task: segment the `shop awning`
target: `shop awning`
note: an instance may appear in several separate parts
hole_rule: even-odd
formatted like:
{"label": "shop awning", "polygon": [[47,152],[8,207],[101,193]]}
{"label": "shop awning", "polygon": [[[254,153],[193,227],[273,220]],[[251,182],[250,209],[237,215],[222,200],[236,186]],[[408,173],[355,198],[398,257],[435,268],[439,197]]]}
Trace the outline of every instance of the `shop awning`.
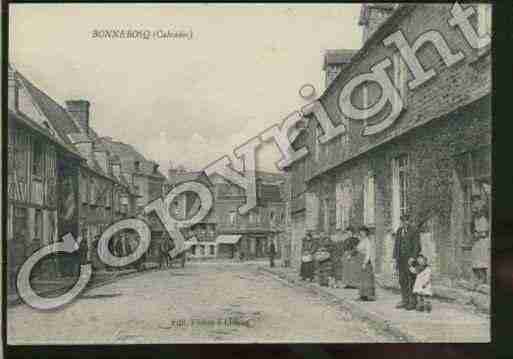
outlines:
{"label": "shop awning", "polygon": [[219,235],[216,239],[216,243],[229,244],[234,244],[238,242],[242,236],[243,235]]}

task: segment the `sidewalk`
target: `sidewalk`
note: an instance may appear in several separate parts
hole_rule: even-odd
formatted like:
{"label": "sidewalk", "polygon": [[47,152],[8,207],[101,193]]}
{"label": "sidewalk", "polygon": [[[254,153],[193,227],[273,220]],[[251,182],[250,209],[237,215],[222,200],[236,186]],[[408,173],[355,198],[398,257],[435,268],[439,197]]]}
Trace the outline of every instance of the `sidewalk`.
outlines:
{"label": "sidewalk", "polygon": [[[114,282],[120,278],[133,274],[143,274],[157,267],[157,265],[153,263],[146,263],[145,270],[140,272],[135,269],[130,269],[115,271],[93,271],[92,278],[84,290],[85,291],[96,287]],[[32,280],[32,286],[34,291],[40,295],[47,296],[52,296],[60,294],[60,292],[64,293],[75,284],[77,278],[62,278],[54,280]],[[7,306],[11,306],[23,303],[17,293],[11,293],[7,295]]]}
{"label": "sidewalk", "polygon": [[300,280],[298,270],[291,268],[260,266],[259,269],[268,272],[278,279],[297,286],[308,288],[321,295],[325,295],[337,300],[344,307],[350,310],[352,314],[361,319],[367,320],[407,342],[490,342],[490,315],[474,311],[470,308],[457,303],[449,303],[433,299],[432,301],[433,309],[431,313],[412,311],[407,311],[403,309],[396,309],[395,306],[400,299],[399,295],[389,290],[377,286],[376,290],[377,300],[373,302],[363,302],[357,301],[358,291],[354,289],[350,289],[321,287],[316,283],[305,282]]}

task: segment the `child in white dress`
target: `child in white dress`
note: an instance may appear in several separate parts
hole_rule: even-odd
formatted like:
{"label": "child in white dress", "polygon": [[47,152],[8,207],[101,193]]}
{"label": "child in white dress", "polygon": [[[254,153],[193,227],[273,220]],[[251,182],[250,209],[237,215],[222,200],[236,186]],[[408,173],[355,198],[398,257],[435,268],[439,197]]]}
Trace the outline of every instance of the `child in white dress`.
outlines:
{"label": "child in white dress", "polygon": [[416,259],[410,263],[410,271],[415,274],[416,274],[416,278],[413,289],[413,294],[416,295],[417,302],[416,311],[424,311],[431,312],[432,308],[428,298],[432,296],[431,275],[431,269],[427,262],[427,259],[424,255],[420,254]]}

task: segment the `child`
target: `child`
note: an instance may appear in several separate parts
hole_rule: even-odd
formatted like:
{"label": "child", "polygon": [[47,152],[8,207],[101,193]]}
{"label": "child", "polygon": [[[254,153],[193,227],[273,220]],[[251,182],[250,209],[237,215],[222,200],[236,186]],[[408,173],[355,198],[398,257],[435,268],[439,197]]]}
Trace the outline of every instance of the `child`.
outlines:
{"label": "child", "polygon": [[419,254],[415,260],[410,259],[410,271],[416,275],[416,279],[414,284],[413,293],[416,296],[417,302],[416,311],[424,311],[431,312],[432,307],[428,297],[432,296],[431,279],[431,269],[427,262],[427,258],[423,255]]}

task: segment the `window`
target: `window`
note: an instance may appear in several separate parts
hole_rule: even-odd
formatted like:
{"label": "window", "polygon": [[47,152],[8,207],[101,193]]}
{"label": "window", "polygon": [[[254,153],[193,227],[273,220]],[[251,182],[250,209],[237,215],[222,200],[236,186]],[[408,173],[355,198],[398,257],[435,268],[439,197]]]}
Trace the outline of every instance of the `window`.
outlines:
{"label": "window", "polygon": [[230,211],[229,214],[229,223],[231,224],[235,224],[236,220],[236,211]]}
{"label": "window", "polygon": [[349,151],[349,136],[346,134],[339,136],[338,143],[338,156],[343,157],[347,155]]}
{"label": "window", "polygon": [[326,82],[325,84],[326,88],[330,85],[333,80],[337,77],[340,72],[340,67],[332,66],[328,66],[326,70]]}
{"label": "window", "polygon": [[134,168],[136,172],[140,171],[140,161],[134,161]]}
{"label": "window", "polygon": [[34,235],[36,239],[42,240],[43,232],[43,223],[42,210],[36,208],[35,212]]}
{"label": "window", "polygon": [[43,167],[44,155],[43,144],[39,141],[35,140],[33,146],[33,161],[32,172],[34,176],[42,176],[43,172]]}
{"label": "window", "polygon": [[8,245],[18,244],[23,247],[27,243],[28,237],[28,212],[27,208],[14,206],[13,227],[13,236],[14,242]]}
{"label": "window", "polygon": [[329,230],[329,204],[328,199],[324,199],[323,202],[323,212],[324,216],[323,221],[324,219],[323,227],[325,232],[328,232]]}
{"label": "window", "polygon": [[393,227],[394,232],[398,228],[400,221],[400,217],[404,214],[408,212],[408,203],[409,167],[409,159],[407,155],[402,155],[393,159],[392,164],[393,177],[392,180],[392,217]]}
{"label": "window", "polygon": [[408,88],[407,83],[407,70],[408,72],[407,66],[397,51],[393,56],[394,85],[396,87],[405,107],[406,107],[407,103]]}
{"label": "window", "polygon": [[214,245],[210,245],[209,248],[210,251],[209,252],[210,255],[214,255],[215,253],[215,247]]}
{"label": "window", "polygon": [[90,180],[90,204],[96,204],[96,184],[94,179],[92,177]]}
{"label": "window", "polygon": [[463,229],[464,241],[468,244],[472,244],[477,232],[489,230],[491,218],[491,154],[489,146],[484,146],[477,150],[459,155],[456,159],[456,170],[461,184],[463,195]]}
{"label": "window", "polygon": [[253,212],[252,211],[249,215],[249,219],[250,223],[255,223],[256,221],[256,214]]}
{"label": "window", "polygon": [[121,196],[121,212],[125,214],[128,213],[128,197],[124,194],[122,195]]}
{"label": "window", "polygon": [[112,199],[112,191],[113,190],[109,189],[106,191],[105,200],[105,207],[109,208],[111,207]]}
{"label": "window", "polygon": [[375,220],[375,179],[374,174],[370,173],[367,178],[364,189],[364,224],[368,226],[374,226]]}
{"label": "window", "polygon": [[81,196],[82,203],[88,203],[89,189],[89,182],[87,177],[83,175],[81,175],[81,182],[79,188]]}
{"label": "window", "polygon": [[115,189],[113,191],[113,208],[116,213],[119,209],[119,191]]}
{"label": "window", "polygon": [[205,245],[201,245],[199,246],[200,250],[200,256],[204,256],[205,254]]}
{"label": "window", "polygon": [[348,179],[342,183],[339,183],[336,188],[336,228],[344,230],[346,228],[350,225],[350,221],[352,208],[352,185],[351,180]]}
{"label": "window", "polygon": [[21,132],[11,132],[12,136],[8,137],[11,139],[14,148],[9,149],[8,154],[12,156],[12,168],[14,168],[13,174],[18,181],[22,182],[26,182],[28,174],[28,160],[29,150],[28,152],[29,137]]}
{"label": "window", "polygon": [[492,6],[489,4],[478,4],[477,10],[478,22],[478,33],[480,36],[487,35],[491,35],[492,25]]}
{"label": "window", "polygon": [[194,257],[196,254],[196,245],[192,245],[191,248],[191,253]]}

